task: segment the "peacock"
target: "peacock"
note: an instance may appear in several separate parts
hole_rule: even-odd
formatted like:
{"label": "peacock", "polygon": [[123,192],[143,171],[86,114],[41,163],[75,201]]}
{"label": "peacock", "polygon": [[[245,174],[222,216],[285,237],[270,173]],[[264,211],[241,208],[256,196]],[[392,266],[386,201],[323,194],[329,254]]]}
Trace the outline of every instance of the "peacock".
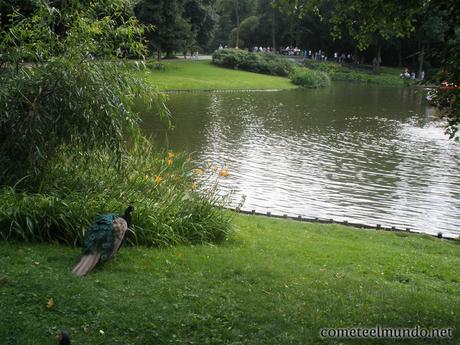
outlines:
{"label": "peacock", "polygon": [[83,251],[83,256],[72,272],[78,276],[83,276],[89,273],[96,265],[99,261],[103,263],[111,259],[118,251],[123,241],[126,230],[132,225],[132,213],[134,208],[131,203],[125,211],[123,216],[113,213],[99,215],[86,233],[84,238]]}

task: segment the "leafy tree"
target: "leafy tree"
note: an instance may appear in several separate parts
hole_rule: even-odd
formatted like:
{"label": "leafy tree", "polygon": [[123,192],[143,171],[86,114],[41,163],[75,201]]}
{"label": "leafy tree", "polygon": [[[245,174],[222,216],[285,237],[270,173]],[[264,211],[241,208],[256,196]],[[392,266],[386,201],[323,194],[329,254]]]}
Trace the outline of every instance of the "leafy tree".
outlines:
{"label": "leafy tree", "polygon": [[[235,28],[235,38],[234,42],[237,46],[239,43],[239,32],[240,22],[246,18],[250,16],[255,14],[256,2],[251,0],[218,0],[216,4],[217,13],[221,14],[221,21],[218,25],[218,29],[216,35],[218,37],[222,40],[225,38],[225,43],[228,42],[231,36],[231,31]],[[223,22],[226,25],[222,25]]]}
{"label": "leafy tree", "polygon": [[183,0],[141,0],[134,8],[136,16],[142,23],[153,26],[153,30],[149,30],[146,34],[148,41],[148,45],[151,50],[157,51],[158,59],[161,59],[162,52],[166,52],[166,58],[172,58],[175,51],[183,51],[193,44],[195,38],[192,32],[192,26],[183,16],[184,11]]}
{"label": "leafy tree", "polygon": [[1,28],[3,29],[7,27],[9,23],[9,18],[14,12],[19,13],[24,16],[30,16],[36,8],[34,2],[31,0],[0,0],[0,20]]}
{"label": "leafy tree", "polygon": [[[419,13],[424,0],[391,1],[381,0],[351,0],[346,2],[339,0],[277,0],[278,4],[289,4],[291,8],[300,11],[301,15],[308,13],[314,13],[326,17],[331,25],[331,34],[334,39],[338,40],[342,38],[344,30],[354,39],[359,50],[363,51],[373,44],[377,47],[375,59],[375,67],[378,72],[381,60],[381,46],[383,41],[386,41],[394,37],[408,37],[415,29],[413,21],[414,16]],[[325,7],[327,11],[322,11]]]}
{"label": "leafy tree", "polygon": [[[1,31],[0,108],[3,112],[0,121],[0,185],[14,182],[27,175],[37,182],[49,163],[65,147],[78,147],[81,155],[99,148],[108,148],[116,161],[127,149],[127,140],[138,135],[137,115],[132,108],[133,98],[140,95],[161,108],[161,99],[151,87],[129,71],[122,61],[113,59],[124,55],[122,51],[139,55],[146,53],[142,39],[143,29],[133,17],[126,19],[121,8],[115,5],[105,11],[112,14],[98,17],[99,13],[95,5],[81,11],[58,10],[43,1],[30,17],[24,17],[19,14],[14,15],[6,30]],[[62,25],[65,29],[65,35],[59,35],[51,28]],[[95,54],[104,55],[104,61],[93,61]],[[23,63],[28,60],[34,67]]]}
{"label": "leafy tree", "polygon": [[208,50],[209,46],[217,19],[217,14],[214,7],[215,3],[215,0],[205,1],[207,0],[186,0],[184,6],[184,11],[183,16],[191,25],[191,29],[197,45],[203,49]]}
{"label": "leafy tree", "polygon": [[440,0],[429,4],[428,9],[428,13],[435,13],[440,17],[439,19],[443,24],[443,31],[441,37],[441,46],[431,54],[441,62],[441,68],[439,74],[436,76],[438,81],[443,83],[438,88],[434,100],[439,110],[441,116],[447,120],[446,132],[450,137],[459,140],[458,134],[460,121],[460,34],[458,27],[460,20],[460,4],[446,0]]}
{"label": "leafy tree", "polygon": [[[253,47],[259,43],[258,33],[259,23],[259,18],[256,16],[250,16],[243,20],[238,28],[233,29],[231,33],[231,44],[237,46],[249,48]],[[239,44],[236,43],[237,40],[239,40]]]}
{"label": "leafy tree", "polygon": [[257,7],[257,12],[259,19],[259,23],[258,40],[262,45],[267,46],[271,45],[276,51],[277,45],[277,35],[276,35],[278,27],[277,25],[278,17],[277,9],[274,8],[273,4],[273,0],[259,0]]}

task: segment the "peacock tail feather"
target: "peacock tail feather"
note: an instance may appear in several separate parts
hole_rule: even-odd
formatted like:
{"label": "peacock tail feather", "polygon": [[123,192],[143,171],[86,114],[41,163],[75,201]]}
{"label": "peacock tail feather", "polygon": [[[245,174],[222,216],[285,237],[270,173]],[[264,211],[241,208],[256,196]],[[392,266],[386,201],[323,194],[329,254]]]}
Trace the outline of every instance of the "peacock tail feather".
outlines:
{"label": "peacock tail feather", "polygon": [[116,214],[105,214],[97,217],[94,223],[90,227],[85,235],[83,249],[83,254],[89,254],[94,253],[100,251],[100,260],[103,262],[107,261],[111,256],[113,251],[114,241],[113,221],[120,216]]}

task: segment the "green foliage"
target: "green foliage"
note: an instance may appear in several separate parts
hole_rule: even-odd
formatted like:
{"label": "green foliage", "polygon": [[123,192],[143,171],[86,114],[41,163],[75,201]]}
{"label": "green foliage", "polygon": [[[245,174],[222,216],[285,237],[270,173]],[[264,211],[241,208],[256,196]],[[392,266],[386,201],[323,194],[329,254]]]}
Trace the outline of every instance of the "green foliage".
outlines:
{"label": "green foliage", "polygon": [[[123,63],[109,60],[115,55],[143,54],[142,29],[133,18],[126,19],[116,12],[98,19],[93,19],[94,8],[90,7],[86,12],[67,13],[42,5],[31,18],[13,18],[9,30],[2,32],[1,51],[2,71],[0,75],[0,106],[2,113],[0,120],[0,184],[12,183],[26,175],[39,176],[48,163],[63,145],[76,144],[88,153],[97,147],[109,148],[117,159],[126,148],[126,139],[135,137],[139,131],[137,114],[132,110],[132,100],[140,95],[152,106],[156,106],[160,115],[166,115],[162,99],[153,87],[136,78],[125,68]],[[61,37],[50,28],[58,23],[66,28],[66,34]],[[106,57],[104,62],[91,61],[94,55]],[[23,59],[32,63],[34,67],[22,63]]]}
{"label": "green foliage", "polygon": [[438,115],[443,118],[447,121],[446,129],[446,133],[451,139],[455,138],[456,142],[460,140],[458,133],[460,124],[460,86],[453,84],[445,84],[439,87],[433,95],[433,103],[438,109]]}
{"label": "green foliage", "polygon": [[111,162],[111,152],[96,150],[90,155],[77,152],[72,148],[62,151],[49,166],[41,181],[39,190],[35,193],[20,190],[21,185],[3,188],[0,193],[0,238],[7,240],[19,240],[39,242],[52,242],[57,241],[69,244],[81,244],[86,230],[96,215],[109,212],[123,212],[129,202],[134,201],[133,230],[126,235],[130,243],[152,246],[160,246],[212,242],[219,242],[225,239],[231,229],[230,222],[230,214],[222,209],[226,199],[217,195],[217,188],[209,187],[213,183],[204,180],[197,174],[195,166],[187,155],[156,152],[147,140],[142,140],[130,153],[122,156],[122,169],[117,169]]}
{"label": "green foliage", "polygon": [[453,5],[449,0],[441,0],[429,4],[429,10],[439,15],[443,24],[443,33],[441,37],[443,44],[440,49],[431,54],[440,61],[442,66],[436,78],[440,84],[434,96],[434,103],[438,108],[440,117],[447,119],[446,134],[459,141],[460,113],[460,31],[458,25],[460,18],[460,7]]}
{"label": "green foliage", "polygon": [[184,0],[184,11],[183,16],[191,25],[191,29],[197,46],[203,50],[210,51],[209,46],[210,41],[213,36],[217,17],[215,10],[215,4],[216,0]]}
{"label": "green foliage", "polygon": [[309,59],[304,61],[303,65],[308,68],[324,72],[328,74],[332,79],[337,72],[343,72],[346,68],[340,64],[334,62],[322,61],[313,60]]}
{"label": "green foliage", "polygon": [[273,54],[263,53],[255,53],[237,49],[222,49],[214,52],[212,58],[213,63],[217,65],[229,68],[239,69],[254,72],[282,76],[287,76],[293,70],[294,64]]}
{"label": "green foliage", "polygon": [[258,33],[259,26],[259,18],[256,16],[251,16],[244,19],[240,24],[239,28],[234,28],[230,34],[230,43],[232,46],[236,46],[236,31],[239,29],[239,47],[244,47],[251,48],[259,44],[259,31]]}
{"label": "green foliage", "polygon": [[3,183],[20,178],[27,174],[39,175],[62,145],[73,143],[82,146],[87,153],[98,147],[103,146],[111,149],[118,158],[126,148],[126,138],[137,136],[138,131],[137,116],[131,108],[133,98],[137,95],[154,95],[153,101],[160,107],[163,101],[151,85],[144,83],[126,70],[122,64],[84,61],[78,64],[73,61],[62,58],[55,58],[47,64],[31,69],[23,67],[17,71],[5,73],[2,77],[0,99],[4,112],[0,122],[0,132],[1,154],[0,163],[1,173],[0,178]]}
{"label": "green foliage", "polygon": [[[343,28],[355,40],[359,49],[363,50],[369,47],[374,41],[377,36],[386,40],[395,37],[409,37],[411,33],[415,30],[414,21],[414,17],[423,10],[424,0],[391,1],[385,0],[353,0],[345,2],[340,0],[334,0],[327,2],[321,0],[275,0],[276,5],[288,12],[292,13],[300,11],[302,15],[313,13],[328,21],[332,26],[332,36],[336,39],[341,39],[343,34]],[[325,2],[328,6],[323,6]]]}
{"label": "green foliage", "polygon": [[299,85],[303,87],[313,88],[326,87],[330,86],[331,81],[328,75],[324,72],[301,67],[294,69],[290,76],[291,81],[296,85]]}
{"label": "green foliage", "polygon": [[341,81],[356,82],[387,85],[402,85],[411,81],[401,79],[397,73],[393,73],[382,67],[380,75],[373,73],[371,69],[365,69],[369,66],[351,66],[343,65],[333,62],[323,62],[311,60],[307,60],[303,63],[305,67],[326,73],[332,81]]}
{"label": "green foliage", "polygon": [[161,52],[166,52],[168,58],[173,57],[173,51],[184,51],[194,44],[194,35],[190,24],[183,16],[184,9],[182,1],[176,0],[168,0],[154,1],[144,0],[137,3],[134,10],[138,19],[145,24],[153,26],[153,30],[147,32],[148,43],[150,50],[158,52],[158,60],[161,56]]}
{"label": "green foliage", "polygon": [[65,6],[60,10],[52,6],[45,1],[36,3],[37,7],[33,13],[26,17],[16,11],[9,16],[8,25],[0,33],[0,49],[2,53],[0,57],[0,65],[4,67],[14,66],[17,70],[23,61],[41,65],[56,56],[64,57],[75,60],[83,60],[98,57],[106,58],[132,56],[141,57],[145,56],[146,51],[143,38],[145,27],[139,24],[135,18],[127,14],[126,0],[108,2],[104,8],[101,1],[96,2],[82,8],[73,9],[73,5]]}

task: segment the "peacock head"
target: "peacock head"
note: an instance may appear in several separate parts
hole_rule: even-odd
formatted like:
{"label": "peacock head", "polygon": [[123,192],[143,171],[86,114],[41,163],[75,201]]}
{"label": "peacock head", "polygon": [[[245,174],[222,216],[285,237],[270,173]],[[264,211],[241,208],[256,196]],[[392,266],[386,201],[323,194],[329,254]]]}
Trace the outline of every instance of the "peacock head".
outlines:
{"label": "peacock head", "polygon": [[126,221],[129,228],[130,227],[132,223],[132,217],[131,213],[134,211],[134,207],[132,201],[126,209],[123,217]]}

